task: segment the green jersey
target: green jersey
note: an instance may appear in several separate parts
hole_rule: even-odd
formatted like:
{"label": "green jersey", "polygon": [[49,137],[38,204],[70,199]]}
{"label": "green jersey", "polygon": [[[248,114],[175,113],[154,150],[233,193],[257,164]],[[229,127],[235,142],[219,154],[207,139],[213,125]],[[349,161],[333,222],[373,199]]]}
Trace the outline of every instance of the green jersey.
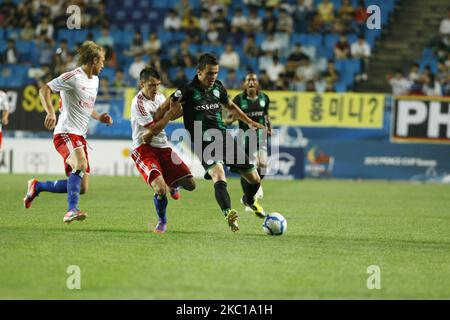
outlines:
{"label": "green jersey", "polygon": [[[250,98],[245,91],[235,97],[233,101],[250,119],[263,125],[267,125],[266,121],[266,117],[268,114],[268,110],[270,102],[269,97],[265,94],[260,91],[254,99]],[[239,128],[245,131],[249,128],[247,123],[243,122],[239,119]]]}
{"label": "green jersey", "polygon": [[217,80],[211,88],[204,88],[199,81],[197,76],[188,84],[178,89],[182,92],[183,108],[183,118],[185,127],[189,132],[191,136],[191,139],[194,139],[194,121],[201,121],[202,125],[202,137],[207,129],[218,129],[225,133],[226,127],[222,118],[222,104],[227,104],[229,100],[227,91],[220,81]]}

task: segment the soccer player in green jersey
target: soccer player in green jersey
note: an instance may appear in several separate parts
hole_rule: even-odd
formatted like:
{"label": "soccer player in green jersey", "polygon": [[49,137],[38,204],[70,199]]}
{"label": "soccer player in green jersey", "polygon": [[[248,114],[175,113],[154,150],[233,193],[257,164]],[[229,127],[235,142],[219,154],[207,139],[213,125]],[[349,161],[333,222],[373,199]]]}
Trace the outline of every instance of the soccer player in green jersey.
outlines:
{"label": "soccer player in green jersey", "polygon": [[227,188],[227,183],[224,166],[229,167],[231,171],[238,173],[243,177],[244,185],[244,195],[242,199],[243,203],[251,208],[257,216],[265,217],[265,213],[262,207],[255,200],[255,195],[260,187],[260,178],[255,166],[251,164],[244,151],[238,146],[232,136],[228,134],[222,117],[222,107],[234,112],[237,118],[246,123],[250,128],[259,129],[265,129],[264,125],[256,122],[251,119],[234,104],[221,82],[217,80],[219,65],[216,57],[208,53],[204,53],[198,58],[197,74],[191,82],[179,88],[182,95],[182,112],[173,118],[183,115],[184,125],[189,133],[194,151],[201,160],[206,172],[205,178],[214,181],[215,197],[232,231],[237,232],[239,228],[237,221],[238,215],[231,205],[231,200]]}
{"label": "soccer player in green jersey", "polygon": [[[267,127],[267,134],[263,130],[257,129],[257,141],[256,145],[251,145],[248,135],[242,133],[249,131],[249,126],[242,120],[238,120],[240,132],[238,136],[241,146],[245,151],[251,162],[256,164],[260,178],[263,180],[267,166],[268,135],[270,136],[272,130],[268,112],[270,101],[269,97],[260,90],[257,76],[253,71],[246,75],[244,82],[244,91],[236,96],[233,101],[250,119]],[[230,124],[237,119],[234,113],[230,113],[230,117],[224,120],[226,124]],[[264,193],[261,186],[256,195],[257,199],[262,199]],[[245,182],[241,177],[241,183],[244,189]]]}

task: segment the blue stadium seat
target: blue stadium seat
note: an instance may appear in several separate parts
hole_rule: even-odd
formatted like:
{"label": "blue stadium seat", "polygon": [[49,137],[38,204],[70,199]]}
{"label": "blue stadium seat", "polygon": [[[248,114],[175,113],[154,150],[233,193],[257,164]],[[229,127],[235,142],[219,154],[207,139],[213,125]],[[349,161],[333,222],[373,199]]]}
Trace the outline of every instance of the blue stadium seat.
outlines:
{"label": "blue stadium seat", "polygon": [[157,32],[158,38],[161,41],[162,45],[166,44],[171,41],[172,41],[172,33],[164,30],[161,30]]}
{"label": "blue stadium seat", "polygon": [[343,82],[339,82],[334,84],[334,88],[336,92],[345,92],[347,91],[347,87],[345,83]]}
{"label": "blue stadium seat", "polygon": [[195,76],[197,71],[195,67],[186,67],[185,69],[184,67],[184,72],[188,79],[192,79]]}
{"label": "blue stadium seat", "polygon": [[102,69],[101,73],[100,78],[108,78],[110,84],[114,80],[116,71],[114,68],[108,67],[106,67]]}

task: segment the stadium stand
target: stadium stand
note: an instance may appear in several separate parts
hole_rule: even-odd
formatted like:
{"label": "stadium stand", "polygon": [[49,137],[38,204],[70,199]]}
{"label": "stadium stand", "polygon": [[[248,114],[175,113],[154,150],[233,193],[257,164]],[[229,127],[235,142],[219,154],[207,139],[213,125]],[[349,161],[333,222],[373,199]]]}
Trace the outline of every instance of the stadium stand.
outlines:
{"label": "stadium stand", "polygon": [[[277,6],[273,8],[256,8],[257,17],[261,22],[261,29],[250,27],[244,28],[245,32],[233,32],[229,25],[237,11],[242,11],[245,19],[250,19],[251,8],[239,0],[216,2],[229,4],[223,7],[226,19],[215,19],[217,10],[220,5],[200,7],[210,2],[189,1],[188,15],[191,21],[176,11],[181,7],[179,0],[157,1],[133,1],[129,0],[121,1],[106,0],[98,3],[86,4],[82,30],[69,30],[59,21],[50,15],[50,10],[43,1],[37,8],[32,1],[4,0],[0,3],[0,11],[2,15],[0,34],[0,51],[2,55],[2,64],[8,64],[5,60],[9,39],[15,39],[15,49],[19,55],[17,74],[11,82],[8,77],[2,79],[3,87],[18,86],[34,81],[29,79],[29,69],[41,68],[43,34],[35,35],[34,40],[22,40],[21,31],[25,26],[25,22],[14,23],[10,24],[11,20],[6,18],[14,11],[15,21],[24,21],[21,16],[32,16],[33,27],[37,26],[45,15],[50,17],[50,22],[55,28],[51,44],[55,52],[62,40],[66,40],[69,50],[73,52],[78,44],[88,39],[98,40],[102,35],[102,29],[107,28],[113,44],[108,50],[108,62],[103,74],[111,81],[114,77],[116,67],[127,71],[134,60],[134,55],[127,54],[137,31],[141,33],[143,41],[147,41],[150,32],[155,32],[161,44],[161,49],[158,54],[144,56],[143,61],[157,65],[165,74],[164,86],[171,86],[178,69],[182,68],[189,79],[195,72],[195,56],[202,52],[212,52],[219,57],[224,51],[226,43],[231,43],[239,56],[240,64],[236,72],[239,79],[249,70],[260,72],[273,61],[273,55],[277,55],[282,65],[286,65],[290,54],[296,43],[302,44],[302,51],[310,58],[318,76],[315,78],[316,90],[321,91],[324,87],[337,92],[350,91],[389,91],[389,86],[385,78],[386,70],[379,71],[380,62],[389,49],[389,39],[379,30],[370,30],[364,27],[364,38],[374,54],[370,64],[368,81],[357,84],[362,67],[360,58],[349,57],[337,60],[334,51],[341,34],[345,33],[349,44],[354,44],[361,29],[359,23],[365,19],[364,10],[370,5],[382,5],[381,20],[383,29],[394,30],[393,18],[403,22],[403,14],[410,13],[401,0],[370,0],[360,1],[330,0],[328,5],[332,6],[333,21],[321,20],[320,14],[324,0],[304,1],[305,5],[300,7],[294,0],[276,2]],[[325,80],[319,76],[325,71],[327,60],[334,59],[339,76],[330,87],[319,84]],[[438,69],[438,60],[435,55],[436,49],[431,47],[423,50],[423,58],[419,62],[422,71],[428,64],[434,74]],[[274,31],[275,38],[280,44],[276,51],[265,55],[260,48],[268,36],[268,31]],[[180,22],[180,29],[173,31],[164,28],[164,21],[172,8]],[[259,51],[258,56],[248,56],[244,51],[244,43],[249,36],[253,36]],[[292,33],[282,29],[277,20],[281,12],[287,12],[293,22]],[[286,90],[302,88],[291,84],[303,81],[296,78],[296,71],[282,76]],[[65,70],[64,64],[66,59],[53,58],[55,65],[50,65],[50,70]],[[202,9],[209,11],[209,21],[201,18]],[[125,83],[134,86],[134,82],[125,71]],[[201,32],[200,26],[205,23],[209,24],[208,32]],[[96,19],[99,12],[104,12],[104,19]],[[274,18],[267,19],[267,12],[272,12]],[[225,77],[227,72],[221,72],[220,77]],[[65,12],[59,12],[56,16],[60,15],[65,16]],[[379,85],[381,73],[383,85]],[[7,68],[1,71],[7,75]],[[185,41],[185,48],[181,48]]]}

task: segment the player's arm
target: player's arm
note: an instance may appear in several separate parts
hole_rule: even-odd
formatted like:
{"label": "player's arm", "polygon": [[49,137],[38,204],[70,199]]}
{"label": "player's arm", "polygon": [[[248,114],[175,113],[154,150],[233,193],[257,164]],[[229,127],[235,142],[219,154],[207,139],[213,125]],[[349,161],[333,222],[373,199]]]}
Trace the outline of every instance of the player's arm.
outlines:
{"label": "player's arm", "polygon": [[249,127],[252,127],[258,129],[265,129],[265,126],[261,125],[261,124],[254,121],[249,118],[234,102],[229,99],[228,102],[223,105],[230,111],[234,113],[235,113],[237,119],[238,119],[248,124]]}
{"label": "player's arm", "polygon": [[3,110],[1,121],[1,123],[4,125],[8,125],[9,121],[8,119],[9,115],[9,111],[8,111],[9,109],[8,105],[5,101],[5,105],[3,106],[7,107]]}
{"label": "player's arm", "polygon": [[270,121],[270,117],[268,113],[270,104],[270,100],[266,95],[267,99],[266,104],[264,111],[264,115],[265,121],[267,128],[267,133],[270,137],[272,134],[272,126]]}
{"label": "player's arm", "polygon": [[51,99],[51,93],[52,91],[50,87],[46,84],[39,89],[39,94],[41,102],[47,114],[44,123],[45,128],[49,130],[53,130],[55,128],[56,122],[56,116],[53,105]]}
{"label": "player's arm", "polygon": [[161,132],[171,120],[174,115],[178,113],[181,108],[181,103],[177,101],[178,102],[175,102],[170,99],[165,100],[168,101],[169,107],[168,111],[158,120],[153,124],[148,127],[147,131],[142,137],[143,142],[145,143],[149,143],[152,139],[155,136]]}
{"label": "player's arm", "polygon": [[109,126],[113,124],[113,120],[111,116],[107,113],[103,113],[101,114],[94,110],[93,110],[91,114],[91,117],[98,121],[102,123],[104,123]]}

